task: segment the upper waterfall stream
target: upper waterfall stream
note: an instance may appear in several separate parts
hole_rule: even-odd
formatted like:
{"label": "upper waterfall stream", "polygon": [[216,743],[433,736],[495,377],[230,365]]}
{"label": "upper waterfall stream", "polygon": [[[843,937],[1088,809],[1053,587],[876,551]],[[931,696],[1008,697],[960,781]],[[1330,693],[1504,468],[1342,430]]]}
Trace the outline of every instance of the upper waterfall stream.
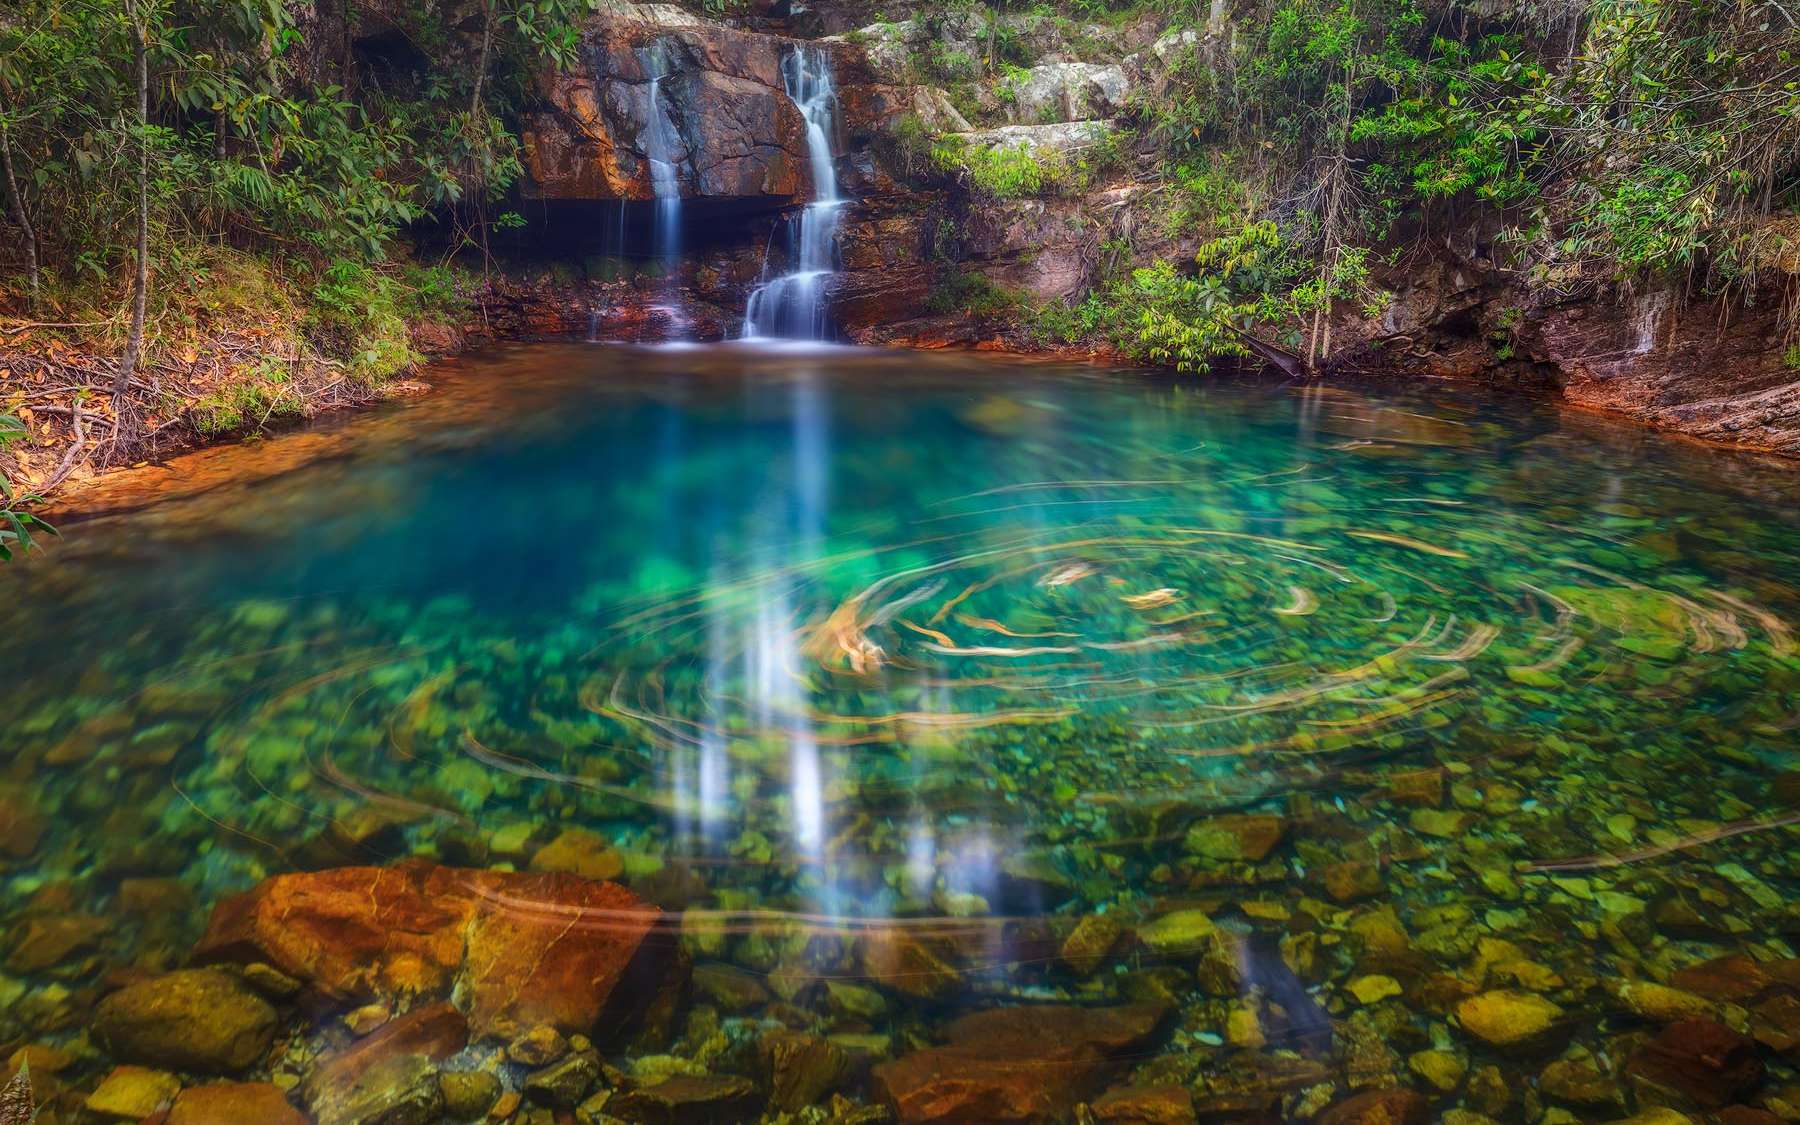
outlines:
{"label": "upper waterfall stream", "polygon": [[837,95],[827,55],[815,47],[797,45],[783,61],[784,86],[805,119],[815,198],[802,209],[797,224],[790,219],[780,225],[786,235],[789,272],[772,278],[765,258],[764,278],[748,299],[743,330],[744,337],[778,337],[823,340],[832,334],[824,296],[825,282],[836,266],[835,235],[843,200],[836,180],[832,144],[836,131]]}

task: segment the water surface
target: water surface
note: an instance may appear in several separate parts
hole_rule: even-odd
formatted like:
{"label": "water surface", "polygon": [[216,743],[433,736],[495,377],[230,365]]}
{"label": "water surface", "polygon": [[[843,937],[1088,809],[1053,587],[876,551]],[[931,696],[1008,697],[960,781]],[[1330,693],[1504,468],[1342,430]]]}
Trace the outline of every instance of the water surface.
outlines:
{"label": "water surface", "polygon": [[[520,868],[569,828],[597,835],[598,865],[690,924],[690,952],[768,980],[779,1006],[726,1015],[735,1035],[769,1018],[824,1034],[875,1036],[878,1059],[933,1041],[951,1016],[995,1003],[1170,1001],[1171,1023],[1105,1080],[1182,1085],[1197,1103],[1300,1119],[1361,1089],[1394,1084],[1493,1118],[1608,1120],[1672,1096],[1623,1073],[1661,1025],[1618,998],[1621,981],[1658,980],[1725,953],[1782,965],[1800,928],[1800,670],[1791,623],[1800,617],[1800,490],[1788,468],[1714,453],[1520,399],[1446,389],[1243,384],[978,358],[842,351],[534,346],[500,351],[450,369],[431,398],[157,470],[161,503],[67,525],[43,555],[0,572],[7,801],[45,821],[0,871],[0,918],[24,919],[51,886],[69,888],[61,909],[119,919],[77,958],[0,977],[0,1043],[78,1038],[108,967],[181,964],[215,900],[279,871],[404,859]],[[1523,1058],[1473,1033],[1457,1004],[1496,989],[1556,1003],[1561,1040]],[[951,988],[872,971],[856,942],[897,919],[957,972]],[[177,879],[192,902],[151,926],[114,908],[124,879]],[[1157,920],[1203,910],[1231,964],[1158,939]],[[1727,1098],[1754,1102],[1796,1082],[1793,1062],[1763,1041],[1763,1077]],[[1558,1057],[1591,1067],[1602,1091],[1583,1102],[1541,1077]],[[1756,1039],[1751,998],[1707,999],[1709,1016]],[[1074,927],[1097,915],[1120,930],[1090,958],[1066,945]],[[826,983],[872,985],[876,999],[859,1008]],[[698,1057],[692,1034],[661,1049]],[[852,1102],[878,1096],[847,1076]]]}

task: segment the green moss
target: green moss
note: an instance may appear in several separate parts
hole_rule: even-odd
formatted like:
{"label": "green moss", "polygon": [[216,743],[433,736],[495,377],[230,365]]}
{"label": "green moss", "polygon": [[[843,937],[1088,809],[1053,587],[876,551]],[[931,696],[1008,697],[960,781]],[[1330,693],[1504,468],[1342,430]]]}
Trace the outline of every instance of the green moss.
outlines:
{"label": "green moss", "polygon": [[1023,303],[1019,294],[976,272],[963,270],[953,270],[943,276],[926,301],[927,310],[937,314],[966,311],[978,317],[1002,316],[1019,310]]}

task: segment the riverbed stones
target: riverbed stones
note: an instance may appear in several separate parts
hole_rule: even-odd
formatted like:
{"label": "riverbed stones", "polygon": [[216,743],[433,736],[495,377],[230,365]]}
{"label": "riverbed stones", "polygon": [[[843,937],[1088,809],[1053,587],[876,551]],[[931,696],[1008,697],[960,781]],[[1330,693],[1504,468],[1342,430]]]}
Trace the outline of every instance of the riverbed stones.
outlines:
{"label": "riverbed stones", "polygon": [[1228,815],[1200,821],[1189,828],[1185,838],[1185,848],[1191,854],[1218,861],[1261,862],[1281,841],[1287,832],[1283,818],[1271,815]]}
{"label": "riverbed stones", "polygon": [[803,1032],[775,1029],[764,1033],[758,1041],[759,1052],[769,1076],[770,1101],[777,1110],[796,1112],[821,1100],[841,1083],[849,1072],[850,1059],[844,1050],[822,1037]]}
{"label": "riverbed stones", "polygon": [[138,1121],[162,1111],[172,1103],[181,1088],[180,1078],[164,1071],[128,1065],[113,1068],[85,1100],[88,1111],[104,1118]]}
{"label": "riverbed stones", "polygon": [[528,1097],[535,1101],[557,1107],[568,1108],[581,1102],[600,1075],[600,1061],[597,1053],[590,1049],[573,1051],[555,1063],[534,1071],[525,1078],[523,1088]]}
{"label": "riverbed stones", "polygon": [[59,914],[30,918],[18,931],[18,936],[4,963],[7,970],[16,974],[38,973],[60,966],[96,949],[101,939],[110,928],[110,922],[104,918],[78,914]]}
{"label": "riverbed stones", "polygon": [[1558,1005],[1534,994],[1512,990],[1492,990],[1464,1000],[1455,1007],[1456,1019],[1466,1031],[1494,1047],[1509,1050],[1528,1050],[1542,1046],[1552,1038],[1564,1014]]}
{"label": "riverbed stones", "polygon": [[264,1082],[219,1083],[188,1087],[182,1090],[169,1110],[166,1125],[222,1125],[241,1122],[245,1125],[308,1125],[307,1118],[289,1102],[282,1090],[273,1084]]}
{"label": "riverbed stones", "polygon": [[1110,956],[1123,934],[1124,928],[1114,916],[1106,914],[1087,914],[1082,917],[1062,941],[1058,953],[1060,963],[1079,976],[1091,976]]}
{"label": "riverbed stones", "polygon": [[1714,1005],[1705,998],[1693,993],[1648,981],[1623,981],[1614,988],[1614,995],[1626,1009],[1638,1017],[1657,1023],[1668,1023],[1683,1019],[1698,1019],[1709,1018],[1715,1014]]}
{"label": "riverbed stones", "polygon": [[1453,1091],[1459,1086],[1466,1071],[1466,1065],[1460,1057],[1448,1051],[1433,1049],[1429,1049],[1412,1053],[1408,1058],[1408,1069],[1436,1090],[1446,1093]]}
{"label": "riverbed stones", "polygon": [[1136,934],[1139,943],[1151,954],[1164,957],[1191,957],[1200,955],[1220,933],[1218,927],[1206,910],[1200,909],[1183,909],[1164,914],[1137,929]]}
{"label": "riverbed stones", "polygon": [[1555,1060],[1547,1065],[1539,1075],[1538,1088],[1545,1097],[1560,1103],[1584,1107],[1607,1107],[1622,1104],[1622,1093],[1616,1077],[1602,1070],[1594,1058],[1585,1054],[1579,1054],[1574,1057]]}
{"label": "riverbed stones", "polygon": [[225,1074],[245,1069],[260,1060],[270,1047],[277,1021],[275,1009],[233,975],[213,969],[185,969],[133,983],[103,999],[95,1012],[94,1034],[118,1059],[177,1070]]}
{"label": "riverbed stones", "polygon": [[496,1076],[484,1071],[447,1071],[439,1074],[438,1080],[446,1114],[453,1119],[466,1120],[485,1116],[496,1104],[502,1095],[502,1084]]}
{"label": "riverbed stones", "polygon": [[1357,902],[1380,895],[1385,888],[1379,866],[1375,862],[1352,860],[1325,865],[1317,873],[1317,880],[1324,891],[1335,903],[1346,904]]}
{"label": "riverbed stones", "polygon": [[566,872],[595,880],[610,880],[618,878],[624,871],[624,857],[603,837],[586,829],[570,828],[563,831],[533,854],[530,864],[532,870],[543,872]]}
{"label": "riverbed stones", "polygon": [[1397,1087],[1366,1090],[1328,1108],[1316,1118],[1317,1125],[1424,1125],[1431,1120],[1429,1101],[1417,1092]]}
{"label": "riverbed stones", "polygon": [[1193,1096],[1183,1085],[1170,1084],[1134,1085],[1113,1088],[1094,1100],[1090,1107],[1094,1119],[1102,1125],[1192,1125],[1197,1119]]}
{"label": "riverbed stones", "polygon": [[676,1075],[651,1084],[613,1094],[604,1105],[604,1112],[619,1120],[644,1125],[716,1125],[755,1119],[762,1101],[753,1082],[739,1075]]}
{"label": "riverbed stones", "polygon": [[195,956],[204,961],[263,961],[333,997],[447,996],[453,987],[466,1001],[471,1024],[482,1033],[509,1036],[542,1023],[570,1032],[592,1028],[630,968],[663,951],[646,947],[645,938],[660,912],[617,884],[591,881],[565,873],[526,874],[409,864],[391,868],[342,868],[274,877],[217,905]]}
{"label": "riverbed stones", "polygon": [[512,1061],[528,1067],[541,1067],[556,1061],[568,1053],[570,1046],[568,1040],[555,1028],[548,1025],[540,1025],[531,1029],[508,1044],[505,1051],[506,1057]]}
{"label": "riverbed stones", "polygon": [[940,998],[956,991],[961,985],[960,973],[948,958],[948,950],[900,927],[875,930],[864,937],[860,952],[861,968],[873,981],[895,992],[922,998]]}
{"label": "riverbed stones", "polygon": [[461,1051],[468,1041],[468,1024],[460,1012],[448,1003],[435,1003],[404,1014],[342,1050],[317,1060],[301,1088],[308,1105],[323,1124],[328,1120],[349,1124],[382,1119],[379,1115],[391,1110],[405,1116],[442,1102],[433,1065]]}
{"label": "riverbed stones", "polygon": [[1762,1081],[1764,1068],[1752,1040],[1712,1020],[1689,1019],[1669,1023],[1654,1039],[1633,1053],[1624,1070],[1641,1099],[1663,1102],[1688,1103],[1712,1110],[1731,1103]]}
{"label": "riverbed stones", "polygon": [[1083,1008],[1065,1005],[997,1008],[970,1014],[946,1027],[947,1045],[920,1049],[874,1068],[874,1087],[902,1122],[1047,1120],[1059,1117],[1093,1090],[1117,1056],[1140,1049],[1157,1034],[1170,1009],[1161,1003],[1144,1003],[1103,1008]]}
{"label": "riverbed stones", "polygon": [[319,1125],[427,1125],[443,1113],[444,1101],[436,1072],[430,1060],[419,1054],[401,1054],[382,1057],[343,1084],[310,1080],[305,1087],[307,1106]]}

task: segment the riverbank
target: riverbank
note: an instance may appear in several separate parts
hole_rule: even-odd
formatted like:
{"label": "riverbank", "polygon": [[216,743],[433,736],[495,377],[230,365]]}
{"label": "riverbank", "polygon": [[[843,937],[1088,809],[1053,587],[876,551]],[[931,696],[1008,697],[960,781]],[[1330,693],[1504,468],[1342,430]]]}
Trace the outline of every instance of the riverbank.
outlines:
{"label": "riverbank", "polygon": [[[39,426],[14,468],[74,464],[38,507],[51,522],[63,523],[136,509],[168,497],[254,483],[331,453],[342,432],[332,427],[299,435],[285,433],[319,416],[363,409],[399,400],[429,398],[439,380],[462,372],[462,357],[471,349],[538,340],[580,340],[582,324],[615,334],[602,337],[611,344],[659,343],[651,302],[625,303],[618,288],[583,290],[515,279],[486,286],[481,303],[458,323],[430,319],[407,326],[417,359],[393,377],[378,383],[350,383],[323,366],[309,379],[290,382],[294,407],[269,412],[244,426],[211,433],[178,416],[160,423],[144,456],[98,465],[82,457],[71,426]],[[1408,383],[1485,387],[1532,402],[1554,401],[1567,410],[1616,426],[1637,427],[1722,454],[1749,455],[1772,465],[1800,466],[1790,445],[1755,442],[1754,428],[1734,433],[1715,423],[1725,415],[1723,400],[1712,417],[1670,409],[1635,410],[1593,395],[1591,387],[1572,391],[1530,367],[1438,372],[1398,363],[1383,367],[1348,366],[1332,378],[1294,384],[1353,391],[1403,389]],[[1020,363],[1129,363],[1115,350],[1035,347],[1016,333],[945,321],[943,335],[896,341],[895,349],[955,353]],[[56,357],[61,371],[105,376],[107,360],[65,353]],[[195,372],[217,371],[236,353],[223,348],[216,356],[195,358],[186,368]],[[70,419],[69,409],[32,410],[27,421]],[[91,439],[111,415],[92,409],[86,428]],[[504,409],[504,387],[495,386],[482,409]],[[20,491],[43,491],[30,475],[20,476]],[[0,352],[0,366],[19,362],[18,352]],[[1262,375],[1272,382],[1292,382],[1269,368]],[[404,413],[392,421],[400,429],[410,424]],[[607,309],[606,320],[595,319],[596,307]],[[283,433],[280,444],[261,439]],[[1258,378],[1249,370],[1234,376]]]}

